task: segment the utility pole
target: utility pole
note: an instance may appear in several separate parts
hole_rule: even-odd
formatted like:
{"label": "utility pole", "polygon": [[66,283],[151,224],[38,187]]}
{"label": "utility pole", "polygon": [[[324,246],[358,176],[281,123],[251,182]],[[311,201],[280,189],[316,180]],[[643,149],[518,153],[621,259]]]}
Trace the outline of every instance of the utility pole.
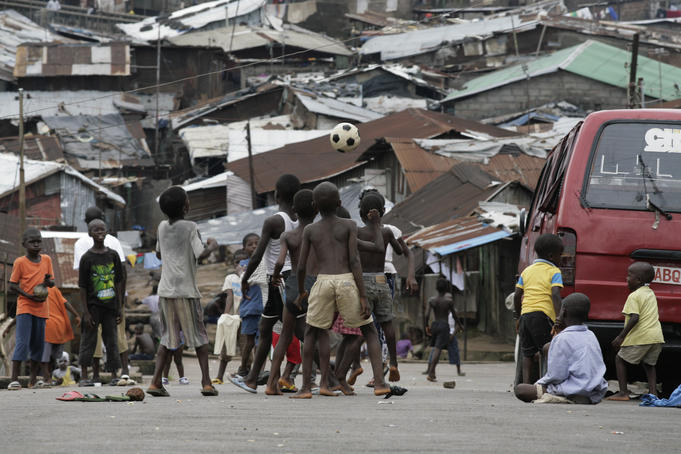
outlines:
{"label": "utility pole", "polygon": [[251,137],[250,121],[247,121],[246,130],[246,136],[248,152],[249,174],[251,194],[252,204],[252,209],[256,209],[256,196],[255,187],[254,172],[252,152]]}
{"label": "utility pole", "polygon": [[628,88],[628,108],[632,109],[636,108],[636,93],[637,89],[636,84],[637,62],[638,51],[639,47],[639,34],[637,33],[633,35],[632,48],[632,52],[630,68],[630,74]]}
{"label": "utility pole", "polygon": [[155,106],[156,110],[155,117],[155,125],[154,148],[154,159],[157,160],[159,153],[159,108],[160,86],[160,75],[161,53],[161,31],[162,21],[159,21],[158,26],[157,40],[156,51],[157,55],[156,64],[156,93]]}
{"label": "utility pole", "polygon": [[19,152],[20,156],[19,181],[19,213],[22,235],[26,228],[26,204],[25,181],[24,158],[24,129],[23,106],[23,101],[24,93],[22,88],[19,88]]}

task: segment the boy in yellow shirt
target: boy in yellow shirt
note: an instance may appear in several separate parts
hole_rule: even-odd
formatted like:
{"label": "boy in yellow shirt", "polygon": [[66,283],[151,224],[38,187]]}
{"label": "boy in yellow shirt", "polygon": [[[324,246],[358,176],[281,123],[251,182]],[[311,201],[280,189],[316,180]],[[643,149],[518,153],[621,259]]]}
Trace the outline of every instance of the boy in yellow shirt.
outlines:
{"label": "boy in yellow shirt", "polygon": [[551,342],[551,335],[554,322],[561,324],[556,319],[556,315],[560,313],[561,301],[560,291],[563,286],[561,271],[555,264],[559,262],[563,249],[563,243],[557,235],[551,234],[543,234],[536,240],[534,248],[538,258],[522,272],[517,284],[514,297],[514,318],[519,318],[518,329],[523,357],[523,383],[534,383],[530,376],[535,355],[542,350],[545,345]]}
{"label": "boy in yellow shirt", "polygon": [[616,368],[619,385],[619,392],[607,398],[608,400],[625,401],[630,400],[627,385],[627,364],[642,364],[647,376],[650,394],[656,395],[656,362],[661,352],[664,339],[658,313],[657,301],[654,293],[649,287],[649,283],[653,281],[655,274],[653,266],[645,262],[635,262],[628,268],[627,283],[631,292],[626,301],[622,311],[625,316],[625,325],[622,331],[611,343],[614,348],[619,349],[616,359]]}

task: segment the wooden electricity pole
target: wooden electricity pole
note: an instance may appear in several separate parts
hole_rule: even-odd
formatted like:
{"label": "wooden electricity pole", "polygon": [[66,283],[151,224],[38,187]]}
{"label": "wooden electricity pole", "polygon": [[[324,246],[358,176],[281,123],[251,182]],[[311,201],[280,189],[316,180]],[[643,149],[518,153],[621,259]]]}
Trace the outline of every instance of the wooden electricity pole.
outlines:
{"label": "wooden electricity pole", "polygon": [[246,134],[248,154],[249,174],[251,194],[252,209],[256,209],[256,196],[255,187],[254,172],[252,152],[251,136],[250,121],[248,121],[246,127]]}
{"label": "wooden electricity pole", "polygon": [[630,67],[630,74],[628,88],[628,108],[632,109],[636,108],[637,104],[636,99],[637,87],[636,82],[637,64],[637,60],[639,45],[639,34],[637,33],[633,35],[632,48],[631,62]]}
{"label": "wooden electricity pole", "polygon": [[24,94],[22,88],[19,88],[19,153],[20,157],[19,178],[19,213],[21,230],[19,231],[23,234],[26,229],[26,204],[25,181],[24,158],[24,129],[23,106],[23,100]]}

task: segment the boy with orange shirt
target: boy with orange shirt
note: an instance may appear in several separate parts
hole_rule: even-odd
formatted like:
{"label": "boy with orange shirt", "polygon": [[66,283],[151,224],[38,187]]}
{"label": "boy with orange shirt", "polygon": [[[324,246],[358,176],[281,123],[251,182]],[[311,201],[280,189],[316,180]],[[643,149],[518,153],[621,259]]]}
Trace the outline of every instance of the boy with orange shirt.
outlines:
{"label": "boy with orange shirt", "polygon": [[51,277],[53,273],[52,263],[50,257],[40,253],[42,246],[42,238],[40,232],[34,228],[28,228],[22,235],[22,244],[26,251],[26,255],[15,259],[8,289],[18,294],[14,353],[12,359],[12,369],[9,390],[21,390],[21,385],[18,380],[21,362],[30,359],[30,370],[29,389],[35,386],[39,365],[42,358],[45,336],[45,324],[49,314],[48,306],[45,302],[47,295],[34,294],[35,288],[41,284],[47,287],[53,287],[54,283]]}
{"label": "boy with orange shirt", "polygon": [[66,311],[68,310],[74,317],[76,326],[80,326],[81,319],[78,313],[68,301],[64,297],[56,286],[49,289],[47,299],[44,304],[48,306],[49,312],[49,317],[46,322],[45,327],[45,338],[42,359],[43,379],[48,384],[51,376],[50,361],[52,360],[57,361],[61,358],[65,343],[71,341],[74,337],[70,320]]}

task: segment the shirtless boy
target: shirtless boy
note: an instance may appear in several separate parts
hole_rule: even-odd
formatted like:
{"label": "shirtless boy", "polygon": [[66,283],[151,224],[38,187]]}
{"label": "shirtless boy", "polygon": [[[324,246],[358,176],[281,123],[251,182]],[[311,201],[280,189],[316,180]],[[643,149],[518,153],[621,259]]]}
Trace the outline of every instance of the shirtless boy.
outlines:
{"label": "shirtless boy", "polygon": [[[400,376],[397,361],[395,332],[392,321],[394,317],[392,309],[392,294],[384,272],[385,266],[385,248],[379,252],[365,250],[360,247],[359,252],[363,274],[364,285],[367,291],[368,300],[371,311],[384,332],[390,358],[389,381],[400,381]],[[368,224],[368,214],[370,210],[377,210],[382,217],[384,210],[384,198],[377,193],[369,191],[362,199],[360,205],[360,215],[364,223]],[[390,228],[385,227],[380,230],[384,246],[390,245],[398,255],[403,253],[402,248]],[[358,240],[373,241],[376,235],[373,226],[367,225],[358,229]]]}
{"label": "shirtless boy", "polygon": [[[269,395],[281,395],[280,386],[288,386],[292,383],[280,383],[280,367],[294,334],[299,340],[303,341],[305,329],[305,319],[307,311],[307,297],[300,302],[300,307],[294,304],[299,293],[297,276],[294,272],[297,268],[299,252],[304,228],[313,222],[317,212],[313,202],[313,192],[308,189],[302,189],[296,193],[293,202],[294,211],[298,217],[299,225],[293,230],[282,234],[280,254],[274,268],[272,280],[276,282],[281,280],[281,271],[286,262],[287,254],[290,259],[292,273],[285,279],[286,299],[283,311],[283,327],[273,354],[270,374],[265,392]],[[314,284],[316,277],[316,265],[313,259],[308,261],[304,291],[309,292]]]}
{"label": "shirtless boy", "polygon": [[[275,195],[280,211],[269,217],[264,222],[260,241],[248,264],[247,268],[242,277],[241,288],[245,299],[250,287],[248,280],[264,259],[267,269],[267,274],[270,279],[268,290],[268,296],[259,325],[259,341],[252,366],[247,376],[242,379],[235,377],[231,378],[232,383],[248,392],[256,393],[258,375],[267,358],[271,346],[273,325],[283,317],[283,303],[280,287],[271,281],[271,277],[274,273],[274,266],[280,254],[281,235],[296,228],[298,223],[293,207],[293,198],[300,188],[300,182],[296,176],[289,174],[280,176],[276,183]],[[286,278],[291,270],[290,261],[286,260],[281,274]]]}
{"label": "shirtless boy", "polygon": [[427,322],[430,318],[431,311],[435,317],[431,327],[427,327],[427,332],[433,338],[432,343],[433,349],[432,356],[432,360],[429,365],[427,376],[428,381],[436,382],[435,369],[439,360],[440,354],[443,348],[446,348],[450,341],[450,332],[448,318],[450,312],[454,320],[459,329],[463,328],[455,312],[453,299],[447,293],[449,286],[447,280],[440,278],[435,285],[438,292],[438,296],[429,300],[426,317]]}
{"label": "shirtless boy", "polygon": [[[329,340],[327,331],[332,325],[336,310],[340,313],[348,327],[360,327],[366,341],[375,381],[374,395],[384,395],[390,393],[390,388],[384,383],[379,343],[376,330],[368,307],[358,254],[357,237],[357,226],[353,221],[337,217],[336,211],[341,202],[337,186],[327,182],[318,185],[314,191],[314,203],[321,215],[321,220],[305,227],[297,269],[298,288],[304,288],[308,260],[310,253],[314,253],[317,263],[318,277],[310,293],[303,353],[303,387],[292,398],[311,398],[311,370],[315,345],[319,342],[320,367],[322,374],[320,389],[320,395],[335,395],[328,386]],[[345,380],[350,361],[346,361],[337,372],[343,393],[347,395],[354,393]],[[309,295],[303,290],[295,301],[297,307]]]}

